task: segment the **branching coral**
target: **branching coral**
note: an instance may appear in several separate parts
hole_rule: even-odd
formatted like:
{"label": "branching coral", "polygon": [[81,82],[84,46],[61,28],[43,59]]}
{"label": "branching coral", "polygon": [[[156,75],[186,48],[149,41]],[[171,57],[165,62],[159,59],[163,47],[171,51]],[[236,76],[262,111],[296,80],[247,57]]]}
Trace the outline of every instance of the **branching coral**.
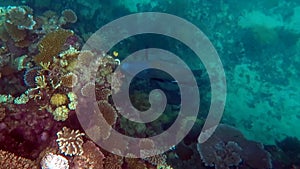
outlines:
{"label": "branching coral", "polygon": [[72,156],[75,155],[81,155],[83,152],[82,143],[83,145],[83,140],[82,136],[84,136],[84,133],[80,133],[79,130],[72,130],[66,127],[63,127],[62,130],[57,133],[57,137],[56,142],[57,142],[61,153]]}
{"label": "branching coral", "polygon": [[6,151],[0,150],[0,168],[3,169],[37,169],[37,167],[34,162],[28,159],[21,157],[15,155],[11,153]]}

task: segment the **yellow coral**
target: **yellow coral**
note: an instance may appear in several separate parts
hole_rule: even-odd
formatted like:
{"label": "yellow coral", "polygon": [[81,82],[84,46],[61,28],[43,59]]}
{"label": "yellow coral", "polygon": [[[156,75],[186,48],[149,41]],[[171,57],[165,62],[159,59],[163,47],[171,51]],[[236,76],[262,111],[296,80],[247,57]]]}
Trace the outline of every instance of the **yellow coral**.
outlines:
{"label": "yellow coral", "polygon": [[57,107],[54,111],[55,112],[52,112],[53,115],[55,120],[58,121],[64,121],[68,118],[68,114],[70,110],[65,106],[59,106],[61,107]]}
{"label": "yellow coral", "polygon": [[64,44],[69,36],[73,35],[73,32],[69,30],[60,29],[53,32],[48,33],[42,40],[39,44],[38,48],[39,48],[40,53],[34,57],[34,61],[38,64],[42,63],[40,62],[46,63],[51,62],[49,63],[53,63],[53,57],[57,56],[61,51]]}
{"label": "yellow coral", "polygon": [[61,94],[57,93],[55,94],[51,97],[50,102],[52,105],[59,106],[65,104],[66,104],[66,103],[68,99],[66,95],[65,94]]}

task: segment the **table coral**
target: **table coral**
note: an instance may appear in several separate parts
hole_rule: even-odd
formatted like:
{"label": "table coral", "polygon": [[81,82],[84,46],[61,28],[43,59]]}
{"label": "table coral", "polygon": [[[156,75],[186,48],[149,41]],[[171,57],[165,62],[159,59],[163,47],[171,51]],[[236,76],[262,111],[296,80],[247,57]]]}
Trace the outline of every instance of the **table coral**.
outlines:
{"label": "table coral", "polygon": [[79,130],[72,130],[66,127],[63,127],[62,130],[57,133],[57,137],[56,142],[57,142],[61,153],[71,156],[76,155],[82,155],[83,151],[83,146],[82,148],[83,142],[83,138],[81,137],[85,135],[84,133],[80,133]]}
{"label": "table coral", "polygon": [[30,7],[26,6],[22,6],[18,7],[14,6],[9,6],[7,9],[7,18],[6,22],[7,22],[14,25],[18,27],[18,29],[25,29],[32,30],[34,26],[36,23],[37,22],[33,20],[33,16],[32,14],[33,10]]}
{"label": "table coral", "polygon": [[34,62],[35,60],[36,64],[44,63],[48,63],[48,62],[52,63],[53,61],[53,57],[57,56],[61,51],[63,46],[69,36],[73,35],[73,31],[61,29],[58,29],[58,30],[48,33],[41,41],[38,46],[40,53],[34,57]]}

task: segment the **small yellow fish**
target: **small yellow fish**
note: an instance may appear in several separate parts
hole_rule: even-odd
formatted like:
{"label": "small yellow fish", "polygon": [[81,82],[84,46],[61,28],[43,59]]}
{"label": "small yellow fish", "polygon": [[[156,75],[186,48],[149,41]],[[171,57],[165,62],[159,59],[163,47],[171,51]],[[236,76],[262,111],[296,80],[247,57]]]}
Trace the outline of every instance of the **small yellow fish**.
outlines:
{"label": "small yellow fish", "polygon": [[117,51],[113,51],[113,55],[116,57],[118,57],[119,53]]}

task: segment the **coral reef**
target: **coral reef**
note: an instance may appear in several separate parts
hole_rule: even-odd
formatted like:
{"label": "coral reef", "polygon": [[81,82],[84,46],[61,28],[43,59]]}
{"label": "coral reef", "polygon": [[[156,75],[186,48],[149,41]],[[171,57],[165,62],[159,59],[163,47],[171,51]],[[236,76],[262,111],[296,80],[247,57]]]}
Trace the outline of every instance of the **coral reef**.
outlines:
{"label": "coral reef", "polygon": [[272,168],[271,157],[269,153],[264,149],[262,144],[257,142],[251,141],[245,139],[241,132],[234,128],[230,126],[224,124],[220,124],[217,128],[213,134],[207,141],[203,143],[199,143],[197,147],[201,157],[202,161],[208,166],[217,168],[228,168],[232,166],[239,166],[242,161],[244,164],[253,168],[263,169],[267,169]]}

